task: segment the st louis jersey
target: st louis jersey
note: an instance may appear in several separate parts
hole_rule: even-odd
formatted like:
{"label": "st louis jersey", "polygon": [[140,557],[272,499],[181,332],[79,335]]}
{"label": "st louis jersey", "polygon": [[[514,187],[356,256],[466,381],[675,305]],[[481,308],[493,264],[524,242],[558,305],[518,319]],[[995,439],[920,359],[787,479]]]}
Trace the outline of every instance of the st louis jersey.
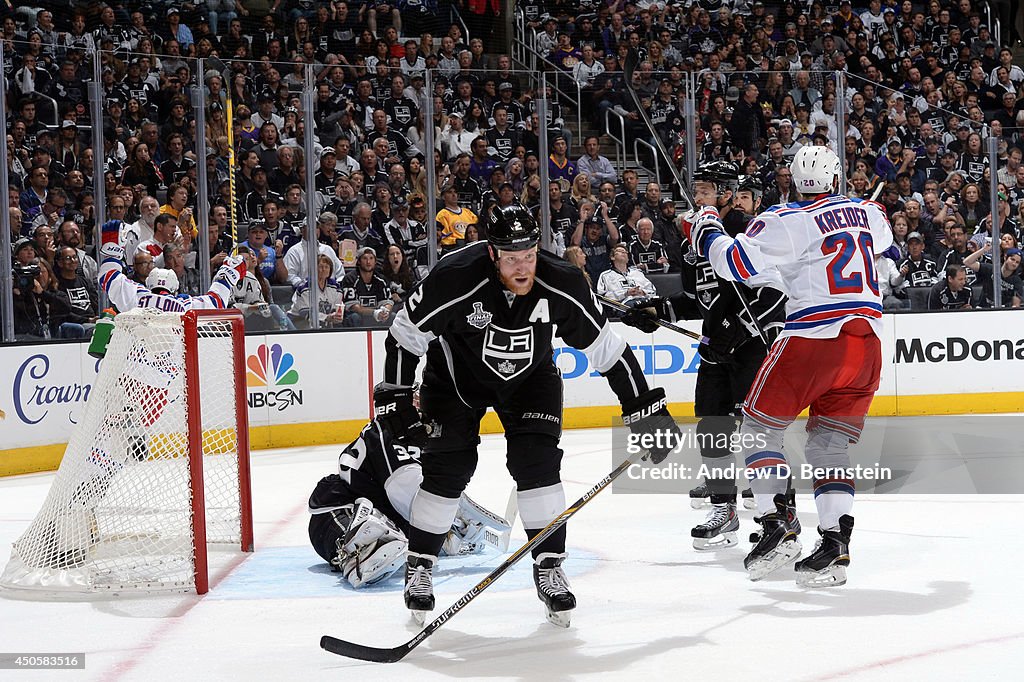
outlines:
{"label": "st louis jersey", "polygon": [[137,307],[157,309],[166,312],[182,313],[195,309],[224,309],[232,300],[232,290],[221,280],[214,280],[207,294],[200,296],[172,296],[152,293],[144,286],[128,278],[120,270],[120,266],[112,267],[107,262],[101,266],[100,281],[111,303],[122,313]]}
{"label": "st louis jersey", "polygon": [[871,201],[828,194],[813,200],[774,206],[755,218],[743,233],[733,239],[724,234],[712,235],[708,247],[708,256],[717,275],[744,283],[772,267],[777,267],[788,296],[786,324],[781,335],[815,338],[835,338],[847,320],[860,317],[868,320],[877,335],[880,330],[882,308],[873,256],[886,250],[893,242],[888,218],[881,206]]}

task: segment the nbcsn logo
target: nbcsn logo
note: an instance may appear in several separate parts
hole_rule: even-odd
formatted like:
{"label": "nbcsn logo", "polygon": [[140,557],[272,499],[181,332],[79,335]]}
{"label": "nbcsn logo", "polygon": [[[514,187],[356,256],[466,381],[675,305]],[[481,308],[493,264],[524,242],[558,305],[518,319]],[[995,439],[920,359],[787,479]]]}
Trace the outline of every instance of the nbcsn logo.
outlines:
{"label": "nbcsn logo", "polygon": [[261,344],[255,353],[247,357],[247,368],[246,383],[249,388],[248,403],[250,408],[270,407],[282,411],[293,405],[301,405],[303,401],[302,391],[291,388],[278,388],[292,386],[298,383],[299,375],[293,366],[295,362],[293,354],[284,352],[280,344],[275,343],[269,347],[265,344]]}

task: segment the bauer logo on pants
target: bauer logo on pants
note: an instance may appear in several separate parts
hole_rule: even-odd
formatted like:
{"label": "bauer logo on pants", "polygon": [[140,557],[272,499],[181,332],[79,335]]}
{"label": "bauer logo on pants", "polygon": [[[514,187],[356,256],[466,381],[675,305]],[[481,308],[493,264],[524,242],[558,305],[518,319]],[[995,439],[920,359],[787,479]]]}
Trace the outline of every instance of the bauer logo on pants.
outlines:
{"label": "bauer logo on pants", "polygon": [[486,337],[482,352],[482,361],[500,377],[507,381],[512,379],[526,370],[532,364],[534,344],[532,327],[512,330],[504,329],[491,324],[486,332]]}

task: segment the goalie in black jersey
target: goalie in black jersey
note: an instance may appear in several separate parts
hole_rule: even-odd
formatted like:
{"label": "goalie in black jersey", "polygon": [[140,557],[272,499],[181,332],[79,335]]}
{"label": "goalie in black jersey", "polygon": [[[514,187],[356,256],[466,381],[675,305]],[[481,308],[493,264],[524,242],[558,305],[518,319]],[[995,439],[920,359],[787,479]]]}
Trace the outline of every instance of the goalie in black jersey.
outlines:
{"label": "goalie in black jersey", "polygon": [[[486,227],[487,242],[475,243],[447,255],[415,289],[393,323],[386,344],[385,382],[395,386],[394,399],[377,402],[378,414],[406,414],[409,433],[424,443],[421,459],[423,480],[411,506],[405,602],[419,623],[434,606],[432,569],[478,461],[479,422],[490,406],[503,423],[507,448],[506,465],[516,483],[519,514],[530,539],[566,508],[560,476],[561,450],[562,382],[553,360],[552,337],[555,333],[567,344],[585,352],[593,366],[606,378],[623,407],[623,420],[635,432],[678,430],[666,408],[664,389],[649,389],[639,364],[627,344],[612,330],[581,271],[538,248],[540,228],[526,207],[514,205],[493,210]],[[551,622],[566,627],[575,602],[561,566],[565,556],[566,531],[564,525],[534,548],[534,580]],[[420,392],[421,421],[412,406],[410,390],[420,357],[427,355]],[[649,452],[654,462],[663,460],[668,449]]]}
{"label": "goalie in black jersey", "polygon": [[[309,500],[309,537],[315,551],[355,588],[385,580],[405,563],[410,509],[423,477],[419,460],[420,448],[409,442],[400,423],[393,421],[402,417],[392,414],[381,414],[365,426],[357,438],[344,449],[339,457],[339,472],[320,479]],[[460,498],[455,520],[445,537],[442,549],[447,556],[474,553],[488,545],[502,552],[507,550],[511,527],[504,519],[488,511],[464,494]],[[375,403],[383,390],[393,399],[393,392],[379,385],[375,389]]]}
{"label": "goalie in black jersey", "polygon": [[[734,462],[734,453],[724,444],[736,430],[742,403],[767,353],[766,341],[770,346],[784,325],[785,297],[781,280],[775,271],[766,273],[752,286],[734,285],[717,277],[707,259],[700,257],[684,242],[683,292],[670,298],[652,299],[649,305],[626,314],[622,321],[649,333],[655,331],[654,317],[673,322],[682,319],[702,319],[703,340],[698,348],[701,359],[697,375],[694,404],[702,461],[710,471],[726,474]],[[714,206],[719,209],[725,229],[733,236],[745,230],[748,223],[760,210],[762,187],[757,176],[739,177],[737,166],[725,160],[701,164],[694,176],[694,198],[698,206]],[[736,546],[739,523],[736,504],[738,487],[734,478],[724,475],[711,476],[690,492],[692,506],[699,509],[710,496],[711,508],[705,521],[691,529],[694,548],[701,552]],[[749,302],[749,312],[740,299],[741,294]]]}

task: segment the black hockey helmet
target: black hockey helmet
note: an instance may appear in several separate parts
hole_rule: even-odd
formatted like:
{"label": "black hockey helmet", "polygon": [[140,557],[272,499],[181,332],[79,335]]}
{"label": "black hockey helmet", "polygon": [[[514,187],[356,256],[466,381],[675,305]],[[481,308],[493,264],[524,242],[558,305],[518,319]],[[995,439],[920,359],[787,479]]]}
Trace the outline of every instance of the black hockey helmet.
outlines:
{"label": "black hockey helmet", "polygon": [[761,198],[763,193],[763,185],[759,176],[755,175],[740,176],[736,191],[747,191],[751,192],[754,198],[757,199]]}
{"label": "black hockey helmet", "polygon": [[739,171],[736,165],[730,162],[722,160],[717,160],[700,164],[695,171],[693,182],[707,182],[712,183],[721,191],[736,189],[739,176]]}
{"label": "black hockey helmet", "polygon": [[537,245],[540,238],[540,229],[537,222],[528,209],[520,204],[514,204],[504,207],[496,207],[491,213],[487,226],[487,242],[497,250],[510,251],[517,251],[529,249]]}

